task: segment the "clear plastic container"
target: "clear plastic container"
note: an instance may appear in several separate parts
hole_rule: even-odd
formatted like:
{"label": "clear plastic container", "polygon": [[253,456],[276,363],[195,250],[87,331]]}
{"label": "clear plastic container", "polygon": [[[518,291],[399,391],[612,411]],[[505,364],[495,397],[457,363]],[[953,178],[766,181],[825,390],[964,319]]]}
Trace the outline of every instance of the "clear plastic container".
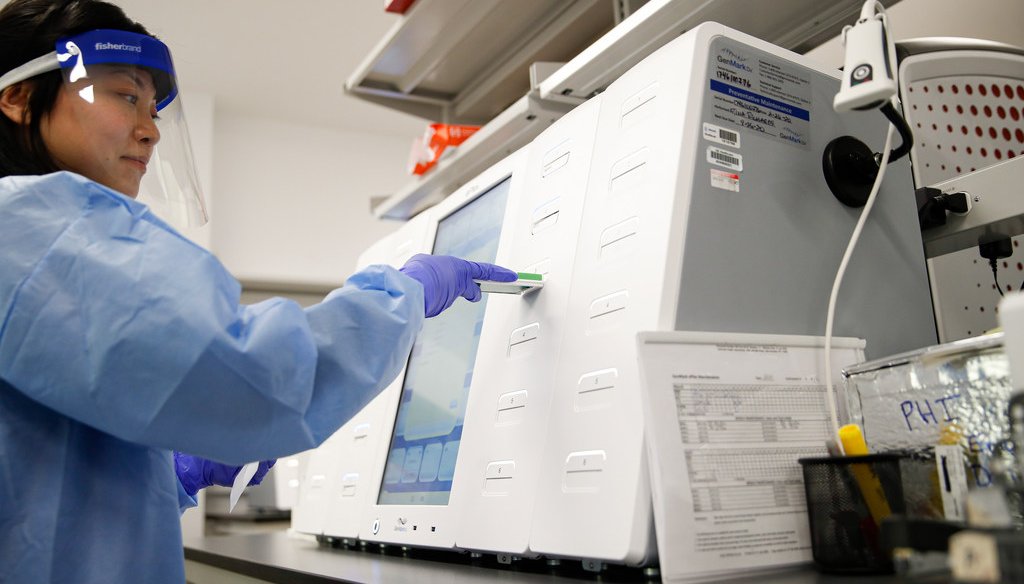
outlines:
{"label": "clear plastic container", "polygon": [[1002,334],[998,333],[932,347],[854,366],[843,371],[848,412],[852,422],[860,425],[872,452],[904,451],[918,464],[904,465],[904,482],[918,487],[907,491],[907,512],[913,516],[962,519],[962,509],[955,509],[951,498],[959,489],[962,500],[966,490],[1003,483],[1012,479],[1004,474],[1000,458],[1008,448],[1012,451],[1007,408],[1012,389],[1007,358],[1003,350]]}

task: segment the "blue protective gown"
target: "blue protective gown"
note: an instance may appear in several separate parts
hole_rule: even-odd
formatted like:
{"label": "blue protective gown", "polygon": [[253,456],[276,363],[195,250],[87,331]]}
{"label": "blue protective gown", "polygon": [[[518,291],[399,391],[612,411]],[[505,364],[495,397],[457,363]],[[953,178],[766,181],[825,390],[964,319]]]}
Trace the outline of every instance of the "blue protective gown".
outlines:
{"label": "blue protective gown", "polygon": [[318,305],[305,309],[279,298],[249,306],[239,306],[240,286],[212,255],[178,235],[140,204],[75,174],[60,173],[39,177],[0,178],[0,582],[175,582],[184,582],[179,506],[190,502],[176,481],[171,448],[232,464],[278,457],[317,446],[367,403],[398,373],[423,322],[423,291],[419,283],[388,267],[374,267],[356,274]]}

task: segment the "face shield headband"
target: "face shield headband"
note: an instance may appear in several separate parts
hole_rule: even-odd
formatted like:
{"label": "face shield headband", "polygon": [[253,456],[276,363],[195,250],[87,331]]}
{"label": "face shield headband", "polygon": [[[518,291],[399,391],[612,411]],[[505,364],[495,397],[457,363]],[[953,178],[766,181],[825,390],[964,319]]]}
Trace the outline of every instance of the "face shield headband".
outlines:
{"label": "face shield headband", "polygon": [[[138,200],[149,205],[157,215],[179,227],[204,225],[208,218],[204,199],[199,185],[187,127],[170,52],[164,43],[152,37],[120,30],[94,30],[57,41],[55,51],[26,63],[0,77],[0,92],[14,84],[56,69],[62,70],[66,88],[73,86],[75,94],[91,105],[96,99],[93,87],[107,70],[111,69],[147,72],[144,78],[152,80],[157,114],[153,119],[159,132],[156,145],[145,164],[145,169],[138,190]],[[118,189],[130,195],[129,189]]]}

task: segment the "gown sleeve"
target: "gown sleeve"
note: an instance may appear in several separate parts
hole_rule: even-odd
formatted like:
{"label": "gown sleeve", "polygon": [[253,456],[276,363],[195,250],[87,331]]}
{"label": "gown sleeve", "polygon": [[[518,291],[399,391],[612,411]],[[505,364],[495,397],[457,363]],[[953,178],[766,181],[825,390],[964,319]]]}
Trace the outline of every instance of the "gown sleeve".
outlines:
{"label": "gown sleeve", "polygon": [[240,286],[211,254],[182,237],[138,203],[77,175],[64,172],[40,177],[8,177],[0,181],[0,377],[32,399],[71,418],[128,441],[187,452],[231,464],[275,458],[317,446],[368,402],[400,372],[425,316],[421,284],[388,266],[374,266],[351,276],[345,286],[330,293],[321,303],[306,309],[280,297],[249,306],[239,304]]}

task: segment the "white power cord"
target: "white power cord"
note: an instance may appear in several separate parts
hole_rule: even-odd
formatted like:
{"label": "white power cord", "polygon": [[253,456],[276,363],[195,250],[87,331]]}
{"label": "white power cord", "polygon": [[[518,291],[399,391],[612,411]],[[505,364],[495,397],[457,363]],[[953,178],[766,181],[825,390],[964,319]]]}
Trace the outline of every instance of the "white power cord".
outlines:
{"label": "white power cord", "polygon": [[842,280],[851,256],[879,192],[889,160],[893,138],[896,128],[890,123],[877,175],[864,208],[854,229],[836,275],[829,300],[826,323],[825,340],[825,381],[827,389],[833,436],[838,437],[839,427],[835,393],[832,377],[831,347],[836,303]]}

